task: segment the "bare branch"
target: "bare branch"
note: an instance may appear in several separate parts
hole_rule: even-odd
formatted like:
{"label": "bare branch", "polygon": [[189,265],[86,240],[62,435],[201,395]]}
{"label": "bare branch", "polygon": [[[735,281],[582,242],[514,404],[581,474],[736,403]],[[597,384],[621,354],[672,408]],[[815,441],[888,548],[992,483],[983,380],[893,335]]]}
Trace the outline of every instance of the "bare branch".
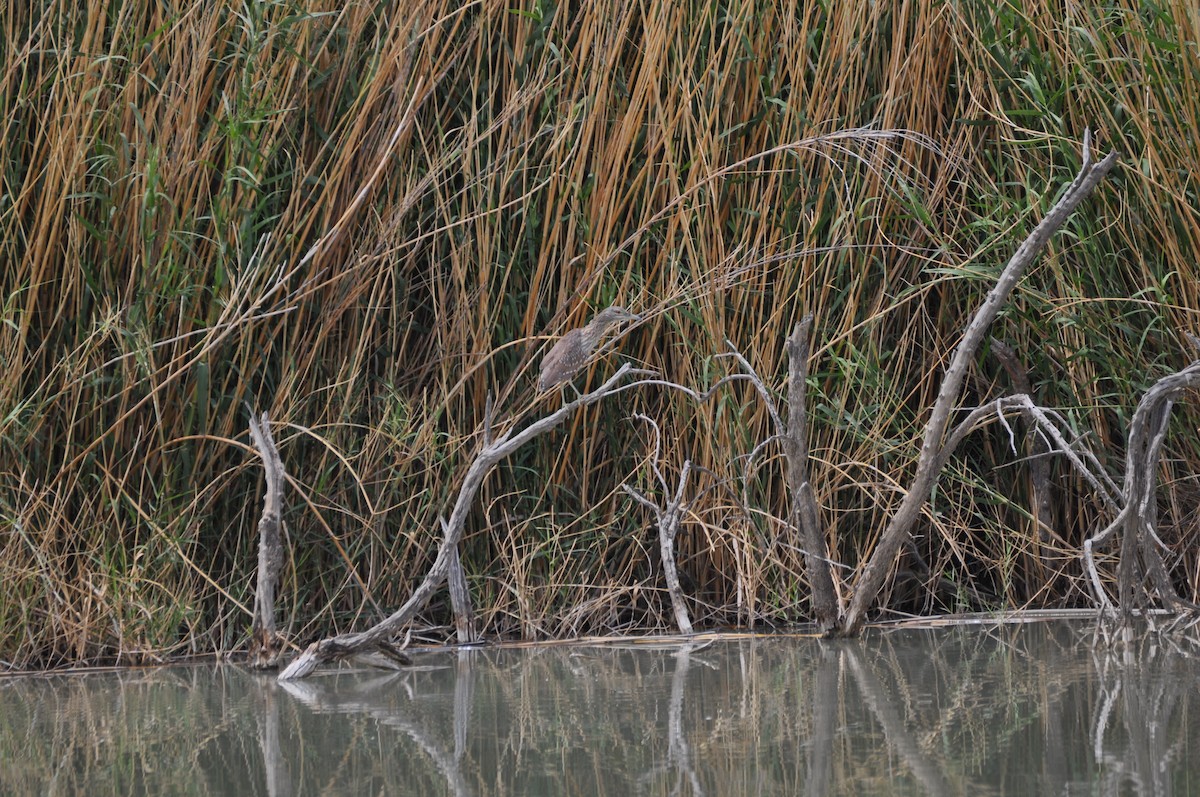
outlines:
{"label": "bare branch", "polygon": [[1090,150],[1090,131],[1085,131],[1081,169],[1058,202],[1017,249],[965,331],[948,367],[925,429],[922,446],[913,480],[905,497],[883,533],[876,548],[868,560],[857,583],[840,632],[847,635],[857,633],[881,589],[884,581],[902,546],[910,539],[912,526],[918,516],[936,476],[935,465],[939,460],[945,434],[970,363],[989,328],[1027,268],[1082,200],[1087,197],[1116,163],[1117,153],[1112,151],[1100,163],[1093,163]]}
{"label": "bare branch", "polygon": [[425,578],[402,607],[370,629],[359,633],[345,634],[313,643],[280,673],[279,680],[286,680],[306,677],[322,664],[367,649],[378,647],[396,634],[428,601],[445,580],[450,569],[452,557],[463,533],[467,516],[485,479],[493,467],[532,439],[557,427],[577,409],[593,404],[615,393],[619,382],[637,370],[624,363],[614,374],[599,387],[562,406],[559,410],[532,423],[517,433],[511,428],[489,445],[484,446],[468,468],[445,530],[436,558]]}
{"label": "bare branch", "polygon": [[259,422],[251,411],[249,424],[251,435],[263,461],[266,485],[263,512],[259,522],[259,548],[257,582],[250,646],[251,666],[258,669],[273,669],[278,666],[283,643],[277,632],[274,614],[275,593],[284,559],[281,537],[282,489],[285,476],[283,466],[271,432],[268,414],[264,411]]}
{"label": "bare branch", "polygon": [[1102,587],[1094,560],[1094,549],[1118,531],[1122,531],[1121,560],[1118,566],[1118,591],[1121,597],[1121,612],[1129,620],[1139,564],[1149,575],[1160,600],[1179,608],[1196,610],[1200,608],[1178,595],[1171,582],[1157,546],[1163,545],[1156,532],[1156,510],[1154,496],[1157,469],[1174,401],[1187,391],[1200,387],[1200,359],[1180,371],[1158,380],[1142,397],[1131,421],[1126,453],[1124,486],[1121,492],[1123,504],[1115,519],[1101,531],[1083,543],[1085,566],[1095,596],[1107,615],[1112,616],[1115,612]]}
{"label": "bare branch", "polygon": [[727,354],[717,356],[727,356],[735,358],[745,371],[745,377],[749,379],[759,393],[762,398],[774,425],[777,434],[781,436],[786,435],[786,427],[781,418],[774,400],[770,393],[754,369],[730,340],[726,339],[726,344],[730,350]]}
{"label": "bare branch", "polygon": [[[681,471],[674,496],[668,500],[665,508],[661,508],[636,489],[626,484],[622,484],[623,491],[639,503],[648,508],[655,515],[659,531],[660,555],[664,576],[676,621],[681,633],[692,634],[693,629],[684,599],[675,564],[674,543],[685,506],[683,496],[692,467],[691,460],[686,460]],[[655,457],[658,453],[657,443],[661,436],[658,424],[646,416],[637,416],[650,424],[655,433]],[[654,469],[657,477],[665,492],[666,484],[655,463]]]}
{"label": "bare branch", "polygon": [[784,449],[787,460],[787,479],[792,505],[792,525],[798,530],[806,554],[805,561],[810,584],[815,618],[821,631],[826,633],[836,628],[840,615],[825,532],[820,523],[819,510],[808,473],[808,454],[806,412],[806,390],[809,337],[813,321],[813,314],[808,314],[795,327],[787,343],[789,359],[788,424],[784,441]]}
{"label": "bare branch", "polygon": [[[451,600],[451,605],[455,620],[456,636],[459,644],[469,644],[478,640],[474,619],[475,620],[468,587],[457,544],[450,548],[450,554],[447,572],[447,585]],[[449,528],[444,518],[438,517],[445,536],[449,534]]]}

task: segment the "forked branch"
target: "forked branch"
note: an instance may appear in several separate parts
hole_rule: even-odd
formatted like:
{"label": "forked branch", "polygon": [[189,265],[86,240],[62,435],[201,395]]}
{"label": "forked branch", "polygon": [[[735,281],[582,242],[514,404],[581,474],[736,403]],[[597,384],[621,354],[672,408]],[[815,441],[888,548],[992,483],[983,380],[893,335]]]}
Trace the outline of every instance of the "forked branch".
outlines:
{"label": "forked branch", "polygon": [[937,464],[942,458],[943,441],[969,366],[988,330],[1026,270],[1073,211],[1095,188],[1116,163],[1117,153],[1112,151],[1099,162],[1092,161],[1089,130],[1084,135],[1081,169],[1058,202],[1017,249],[965,331],[946,372],[925,430],[921,449],[912,483],[868,560],[855,586],[851,602],[840,629],[841,635],[853,635],[859,631],[869,609],[873,605],[900,550],[911,539],[911,530],[938,474]]}
{"label": "forked branch", "polygon": [[[681,634],[693,634],[693,629],[682,592],[675,561],[674,544],[679,528],[681,517],[686,507],[683,496],[692,467],[691,460],[685,460],[674,496],[668,500],[665,508],[661,508],[639,491],[624,483],[621,488],[636,501],[646,507],[655,515],[659,531],[660,555],[663,572],[676,621]],[[667,483],[658,464],[661,451],[661,432],[656,422],[647,416],[639,414],[634,416],[650,424],[655,436],[655,447],[651,467],[660,488],[665,495],[668,491]]]}
{"label": "forked branch", "polygon": [[1157,534],[1155,503],[1156,472],[1174,401],[1188,391],[1200,387],[1200,359],[1180,371],[1160,379],[1144,394],[1132,419],[1126,453],[1124,485],[1121,496],[1122,505],[1114,520],[1105,528],[1083,543],[1085,566],[1096,599],[1107,616],[1114,617],[1116,612],[1101,583],[1094,559],[1094,547],[1105,542],[1118,531],[1122,533],[1118,579],[1121,613],[1126,622],[1130,619],[1135,598],[1135,583],[1141,580],[1142,573],[1148,575],[1160,600],[1177,608],[1196,610],[1200,608],[1180,597],[1170,581],[1159,548],[1164,547]]}
{"label": "forked branch", "polygon": [[[479,453],[468,468],[450,516],[444,527],[444,534],[435,560],[425,578],[402,607],[370,629],[359,633],[345,634],[314,642],[279,675],[280,681],[305,677],[322,664],[370,649],[386,649],[391,638],[422,609],[448,576],[462,536],[468,514],[486,477],[496,465],[534,438],[550,431],[560,424],[578,408],[590,405],[615,392],[616,385],[628,376],[648,373],[624,364],[601,386],[564,405],[557,411],[532,423],[518,432],[513,427],[493,441],[484,443]],[[491,418],[485,422],[485,428],[491,430]]]}

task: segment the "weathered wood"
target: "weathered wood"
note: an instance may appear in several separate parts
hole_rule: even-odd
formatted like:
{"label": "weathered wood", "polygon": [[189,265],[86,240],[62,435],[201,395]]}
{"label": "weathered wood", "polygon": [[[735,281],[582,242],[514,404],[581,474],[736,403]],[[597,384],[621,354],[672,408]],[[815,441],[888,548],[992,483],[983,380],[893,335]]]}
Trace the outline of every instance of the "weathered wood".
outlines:
{"label": "weathered wood", "polygon": [[[726,355],[734,358],[745,372],[742,376],[750,381],[762,399],[774,426],[775,434],[760,443],[747,458],[748,465],[754,461],[760,450],[776,440],[782,441],[787,465],[786,477],[791,501],[791,525],[799,534],[813,596],[814,616],[820,628],[827,633],[837,628],[841,614],[825,534],[820,524],[819,509],[808,475],[808,456],[806,410],[806,388],[809,339],[813,319],[810,313],[794,329],[786,344],[789,357],[788,422],[784,423],[772,395],[751,365],[727,338],[726,343],[730,350]],[[705,396],[711,395],[714,386]]]}
{"label": "weathered wood", "polygon": [[281,536],[282,491],[284,469],[271,433],[268,414],[264,411],[259,422],[251,412],[250,421],[250,433],[263,461],[266,481],[263,512],[258,525],[259,537],[258,573],[250,645],[250,665],[259,669],[272,669],[278,666],[282,645],[282,641],[277,632],[274,614],[274,599],[284,558]]}
{"label": "weathered wood", "polygon": [[1155,491],[1157,469],[1173,403],[1186,392],[1200,387],[1200,359],[1181,370],[1158,380],[1141,399],[1131,422],[1126,451],[1124,484],[1121,494],[1122,505],[1113,522],[1083,543],[1085,566],[1096,600],[1108,616],[1115,616],[1116,612],[1101,583],[1094,559],[1094,549],[1119,531],[1122,535],[1118,568],[1118,591],[1121,615],[1126,622],[1130,620],[1135,601],[1144,597],[1134,589],[1144,573],[1149,576],[1159,600],[1177,609],[1200,610],[1199,606],[1183,599],[1173,587],[1158,548],[1166,548],[1157,535]]}
{"label": "weathered wood", "polygon": [[[447,576],[448,589],[455,621],[456,635],[459,644],[469,644],[475,642],[478,638],[475,626],[475,620],[467,583],[460,559],[458,546],[454,545],[449,551],[450,557]],[[441,520],[444,535],[447,532],[445,520]]]}
{"label": "weathered wood", "polygon": [[788,423],[784,439],[784,451],[787,462],[787,479],[791,500],[792,525],[799,531],[811,588],[815,620],[823,633],[836,628],[840,615],[825,531],[820,522],[819,509],[809,477],[808,466],[809,452],[807,440],[806,400],[807,363],[809,351],[809,338],[813,321],[813,314],[808,314],[795,327],[787,343],[789,359]]}
{"label": "weathered wood", "polygon": [[1084,137],[1081,169],[1058,202],[1017,249],[965,331],[948,367],[926,427],[914,477],[899,507],[890,520],[855,584],[849,607],[837,631],[842,635],[856,635],[866,618],[866,613],[876,600],[901,548],[910,538],[912,527],[918,517],[937,474],[934,464],[939,461],[945,435],[970,363],[989,328],[1027,268],[1083,199],[1087,197],[1116,163],[1117,152],[1111,152],[1099,162],[1092,161],[1089,130]]}
{"label": "weathered wood", "polygon": [[425,578],[404,604],[391,615],[366,631],[341,635],[314,642],[279,674],[279,680],[302,679],[323,664],[385,643],[421,610],[447,577],[454,552],[462,536],[467,516],[486,477],[497,464],[534,438],[555,428],[580,407],[590,405],[615,392],[616,385],[627,376],[649,373],[623,364],[617,372],[598,388],[564,405],[560,409],[517,432],[512,428],[490,443],[485,445],[468,468],[449,519],[436,558]]}
{"label": "weathered wood", "polygon": [[[692,467],[691,460],[685,460],[674,495],[667,503],[665,508],[661,508],[640,492],[628,485],[622,485],[622,489],[639,503],[648,508],[655,515],[659,532],[660,556],[664,575],[676,622],[682,634],[693,634],[693,628],[680,585],[675,560],[674,543],[679,527],[680,519],[685,507],[683,496]],[[657,423],[647,416],[639,414],[634,416],[650,424],[655,433],[655,448],[651,467],[662,491],[667,492],[667,484],[658,466],[660,452],[661,434]]]}
{"label": "weathered wood", "polygon": [[685,460],[680,476],[676,492],[660,519],[660,556],[662,560],[664,575],[677,624],[682,634],[693,634],[693,629],[683,596],[675,561],[674,542],[678,532],[681,515],[684,509],[683,495],[692,466],[691,460]]}

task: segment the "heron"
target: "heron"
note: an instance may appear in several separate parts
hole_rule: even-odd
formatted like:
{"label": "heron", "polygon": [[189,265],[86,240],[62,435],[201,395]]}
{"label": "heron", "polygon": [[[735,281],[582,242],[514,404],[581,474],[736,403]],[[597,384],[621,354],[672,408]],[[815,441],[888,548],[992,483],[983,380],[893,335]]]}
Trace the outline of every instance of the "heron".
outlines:
{"label": "heron", "polygon": [[569,383],[589,361],[596,347],[611,327],[626,321],[640,321],[641,317],[619,306],[613,305],[602,310],[585,326],[571,330],[555,343],[543,358],[538,386],[540,392]]}

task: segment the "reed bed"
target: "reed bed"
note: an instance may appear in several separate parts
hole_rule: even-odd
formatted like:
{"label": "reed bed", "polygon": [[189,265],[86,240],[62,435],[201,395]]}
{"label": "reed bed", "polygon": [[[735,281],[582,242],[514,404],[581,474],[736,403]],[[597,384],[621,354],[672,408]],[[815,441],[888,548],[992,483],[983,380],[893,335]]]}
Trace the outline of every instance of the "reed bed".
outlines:
{"label": "reed bed", "polygon": [[[1020,9],[980,1],[872,3],[348,3],[308,0],[160,5],[121,0],[68,3],[9,4],[0,23],[0,288],[0,659],[10,668],[106,661],[130,663],[242,647],[248,635],[262,475],[248,437],[248,406],[269,411],[289,479],[282,625],[297,642],[374,622],[403,601],[430,564],[445,510],[480,440],[487,395],[505,424],[558,405],[534,389],[539,353],[558,335],[614,302],[648,317],[580,385],[625,359],[700,388],[729,372],[728,339],[775,389],[783,389],[785,338],[803,312],[816,314],[809,384],[811,465],[834,560],[854,568],[899,500],[949,353],[999,268],[1075,173],[1083,128],[1125,154],[1122,166],[1057,236],[992,332],[1018,352],[1039,404],[1059,408],[1115,474],[1139,392],[1192,358],[1181,333],[1198,327],[1200,19],[1187,3],[1023,4]],[[645,390],[589,408],[490,476],[461,553],[485,634],[527,638],[669,629],[672,616],[655,559],[654,521],[619,488],[624,482],[650,493],[650,443],[634,412],[658,420],[669,474],[689,458],[701,474],[675,547],[698,627],[785,625],[807,619],[807,584],[790,529],[779,447],[746,458],[773,431],[752,389],[733,387],[700,407],[676,392]],[[1078,546],[1104,519],[1103,507],[1064,463],[1052,462],[1056,512],[1049,530],[1036,526],[1023,429],[997,426],[973,435],[942,477],[882,608],[884,614],[1086,604]],[[1159,530],[1181,593],[1199,596],[1200,412],[1177,409],[1160,478]],[[979,358],[965,403],[984,402],[1013,388],[999,362]],[[449,623],[449,602],[436,600],[423,615],[427,627]]]}

